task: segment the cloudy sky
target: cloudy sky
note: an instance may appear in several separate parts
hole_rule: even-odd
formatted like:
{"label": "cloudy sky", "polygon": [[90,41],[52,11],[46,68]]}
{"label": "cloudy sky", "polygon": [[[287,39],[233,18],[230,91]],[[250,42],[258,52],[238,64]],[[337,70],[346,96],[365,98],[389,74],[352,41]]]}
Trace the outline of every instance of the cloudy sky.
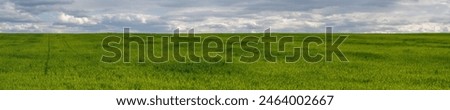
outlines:
{"label": "cloudy sky", "polygon": [[0,32],[121,32],[123,27],[131,27],[132,31],[141,32],[170,32],[177,28],[184,30],[191,28],[195,28],[197,32],[262,32],[266,28],[270,28],[274,31],[279,32],[323,32],[325,26],[333,26],[337,32],[450,32],[450,0],[253,0],[249,1],[243,0],[155,0],[0,0]]}

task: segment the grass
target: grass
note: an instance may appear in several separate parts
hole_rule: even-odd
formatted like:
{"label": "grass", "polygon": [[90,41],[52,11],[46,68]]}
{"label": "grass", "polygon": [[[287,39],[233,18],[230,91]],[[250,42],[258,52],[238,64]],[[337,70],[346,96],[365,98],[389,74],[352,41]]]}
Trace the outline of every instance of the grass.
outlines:
{"label": "grass", "polygon": [[[131,63],[116,63],[112,64],[99,62],[102,55],[109,55],[101,47],[101,42],[104,37],[111,35],[121,36],[121,34],[5,34],[0,34],[0,89],[4,90],[65,89],[77,90],[84,89],[111,89],[115,90],[120,89],[155,89],[159,90],[198,89],[242,89],[247,90],[262,89],[291,90],[305,89],[346,90],[363,89],[376,90],[380,89],[399,90],[422,89],[450,89],[450,34],[346,34],[351,36],[339,47],[350,61],[342,62],[337,61],[329,62],[308,63],[303,60],[296,63],[270,63],[263,60],[253,63],[226,63],[222,62],[216,63],[178,63],[172,60],[168,62],[159,64],[151,63],[137,63],[137,58],[133,57]],[[278,33],[273,36],[295,36],[295,43],[287,46],[288,53],[274,53],[278,55],[285,55],[290,53],[294,45],[298,47],[302,39],[309,35],[323,36],[323,34],[300,34]],[[214,35],[224,39],[234,35],[243,36],[247,35],[262,36],[262,34],[197,34],[202,37]],[[312,53],[323,53],[323,46],[313,47]],[[238,50],[234,56],[249,54]],[[166,34],[151,34],[155,36],[163,36]],[[134,51],[131,56],[137,56]],[[146,36],[144,33],[139,36]]]}

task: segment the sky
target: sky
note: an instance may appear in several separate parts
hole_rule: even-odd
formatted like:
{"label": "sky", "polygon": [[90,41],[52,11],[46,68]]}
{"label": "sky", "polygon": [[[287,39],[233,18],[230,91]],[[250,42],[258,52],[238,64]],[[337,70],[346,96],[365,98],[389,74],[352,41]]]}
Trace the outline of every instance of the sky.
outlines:
{"label": "sky", "polygon": [[450,32],[450,0],[0,0],[0,32],[49,32],[54,33],[91,32],[122,32],[124,27],[129,27],[134,32],[171,32],[178,27],[182,32],[192,28],[197,32],[237,33],[240,32],[262,32],[269,27],[274,32],[324,32],[326,26],[333,26],[335,32],[379,33],[428,32]]}

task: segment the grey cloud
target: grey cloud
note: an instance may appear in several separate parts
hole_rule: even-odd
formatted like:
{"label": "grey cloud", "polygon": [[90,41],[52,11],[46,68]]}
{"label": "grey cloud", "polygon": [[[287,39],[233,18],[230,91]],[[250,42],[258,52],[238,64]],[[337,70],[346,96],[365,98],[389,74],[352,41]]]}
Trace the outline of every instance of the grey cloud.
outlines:
{"label": "grey cloud", "polygon": [[[252,1],[234,0],[205,0],[201,1],[197,0],[173,0],[169,1],[162,1],[154,2],[160,6],[170,8],[178,8],[195,7],[215,7],[220,6],[218,7],[227,6],[231,6],[239,4],[244,4]],[[254,0],[257,1],[259,0]]]}
{"label": "grey cloud", "polygon": [[64,0],[1,0],[0,3],[0,16],[0,22],[25,22],[31,23],[40,21],[37,17],[39,13],[55,11],[59,11],[64,10],[60,5],[65,4],[69,4],[73,2],[74,1]]}
{"label": "grey cloud", "polygon": [[37,14],[45,12],[54,11],[60,11],[64,10],[63,6],[60,5],[68,5],[74,2],[75,1],[69,0],[13,0],[9,2],[11,2],[15,4],[18,10],[20,10],[28,13]]}
{"label": "grey cloud", "polygon": [[395,0],[286,0],[282,2],[266,1],[257,3],[244,5],[245,9],[251,12],[271,11],[275,13],[279,11],[290,11],[311,12],[325,14],[327,15],[332,14],[346,13],[359,12],[373,12],[386,11],[390,11],[389,9],[395,8],[397,1]]}
{"label": "grey cloud", "polygon": [[57,5],[66,4],[70,4],[74,2],[73,0],[14,0],[10,1],[18,5],[23,6],[27,6],[32,7],[45,5],[49,6],[47,5]]}
{"label": "grey cloud", "polygon": [[18,10],[15,4],[8,2],[3,2],[5,1],[1,2],[0,3],[0,22],[35,22],[38,20],[33,15],[26,12],[21,12],[23,11]]}
{"label": "grey cloud", "polygon": [[[123,27],[131,27],[133,30],[141,32],[170,32],[175,28],[180,28],[184,29],[195,28],[197,32],[260,32],[266,28],[271,27],[273,31],[284,32],[322,32],[324,26],[334,26],[338,32],[419,32],[423,31],[428,32],[440,32],[444,31],[448,32],[450,28],[450,2],[445,0],[282,0],[278,1],[268,0],[255,0],[251,1],[233,0],[174,0],[168,1],[146,0],[135,0],[131,1],[115,0],[40,0],[0,0],[0,7],[0,14],[9,16],[0,16],[0,23],[7,23],[2,25],[10,30],[0,29],[0,31],[17,31],[12,28],[38,27],[42,31],[83,32],[121,31]],[[60,13],[66,14],[61,18]]]}

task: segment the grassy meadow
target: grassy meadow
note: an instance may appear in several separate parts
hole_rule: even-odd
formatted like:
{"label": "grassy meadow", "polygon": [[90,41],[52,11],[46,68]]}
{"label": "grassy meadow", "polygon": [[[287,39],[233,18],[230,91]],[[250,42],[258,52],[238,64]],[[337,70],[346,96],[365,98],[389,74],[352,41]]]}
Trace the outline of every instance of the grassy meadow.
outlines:
{"label": "grassy meadow", "polygon": [[[303,60],[293,63],[286,63],[282,62],[272,63],[263,60],[253,63],[238,63],[238,56],[250,53],[235,48],[234,63],[221,62],[217,63],[180,63],[173,61],[173,57],[168,63],[150,63],[147,58],[145,63],[137,63],[136,48],[132,48],[132,63],[104,63],[99,60],[104,55],[111,55],[104,51],[101,44],[103,38],[110,35],[123,36],[119,33],[85,34],[14,34],[2,33],[0,37],[0,90],[48,90],[58,89],[81,90],[87,89],[92,90],[130,90],[173,90],[186,89],[201,90],[205,89],[224,90],[233,90],[237,89],[250,90],[262,89],[279,90],[352,90],[359,89],[380,90],[441,89],[450,90],[450,34],[344,34],[350,37],[339,47],[350,62],[340,62],[335,55],[333,63],[323,61],[316,63],[309,63]],[[278,57],[292,53],[292,47],[300,47],[302,39],[307,36],[313,35],[323,37],[325,34],[302,34],[276,33],[272,36],[295,36],[295,43],[287,45],[286,53],[275,53]],[[197,34],[197,36],[216,36],[225,39],[231,36],[263,36],[259,34]],[[311,52],[324,54],[324,45],[317,46],[313,45]],[[158,38],[166,34],[134,34],[142,36],[152,35]],[[274,45],[273,50],[278,48]]]}

